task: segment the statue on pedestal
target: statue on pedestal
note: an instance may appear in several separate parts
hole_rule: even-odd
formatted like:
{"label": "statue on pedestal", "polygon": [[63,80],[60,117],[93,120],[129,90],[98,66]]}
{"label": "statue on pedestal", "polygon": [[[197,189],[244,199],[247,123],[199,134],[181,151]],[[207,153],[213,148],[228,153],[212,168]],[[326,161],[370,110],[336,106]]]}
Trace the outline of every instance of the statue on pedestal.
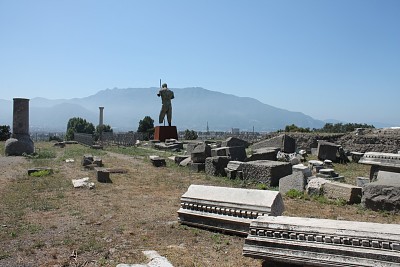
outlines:
{"label": "statue on pedestal", "polygon": [[159,117],[159,124],[163,123],[165,116],[166,114],[167,116],[168,125],[171,126],[172,116],[172,108],[171,99],[174,99],[174,95],[173,91],[169,90],[166,83],[164,83],[156,96],[161,97],[162,101],[162,106]]}

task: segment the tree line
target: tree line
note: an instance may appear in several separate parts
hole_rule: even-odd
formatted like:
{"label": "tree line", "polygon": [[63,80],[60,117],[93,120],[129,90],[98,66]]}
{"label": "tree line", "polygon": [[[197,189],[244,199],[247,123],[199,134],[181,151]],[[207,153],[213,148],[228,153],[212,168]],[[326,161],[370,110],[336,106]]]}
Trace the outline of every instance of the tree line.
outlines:
{"label": "tree line", "polygon": [[[346,133],[351,132],[358,128],[376,128],[372,125],[357,123],[334,123],[336,124],[330,123],[326,123],[322,128],[318,129],[315,128],[311,129],[308,126],[307,128],[299,127],[294,124],[288,125],[285,127],[284,131],[287,132],[293,132],[314,133]],[[283,130],[279,130],[278,132],[282,132]]]}

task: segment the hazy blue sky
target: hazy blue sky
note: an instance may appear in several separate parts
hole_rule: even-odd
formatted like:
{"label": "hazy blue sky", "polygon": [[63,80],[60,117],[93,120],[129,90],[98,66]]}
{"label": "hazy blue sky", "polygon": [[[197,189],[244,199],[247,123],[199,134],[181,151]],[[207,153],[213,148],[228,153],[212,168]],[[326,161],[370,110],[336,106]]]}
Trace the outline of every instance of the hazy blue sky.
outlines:
{"label": "hazy blue sky", "polygon": [[161,77],[172,88],[199,87],[231,94],[256,98],[264,103],[293,111],[300,111],[318,119],[332,118],[352,122],[390,122],[400,124],[400,0],[371,0],[260,1],[208,0],[194,1],[123,1],[55,0],[41,1],[0,0],[0,98],[10,100],[14,97],[74,98],[88,96],[106,88],[157,87]]}

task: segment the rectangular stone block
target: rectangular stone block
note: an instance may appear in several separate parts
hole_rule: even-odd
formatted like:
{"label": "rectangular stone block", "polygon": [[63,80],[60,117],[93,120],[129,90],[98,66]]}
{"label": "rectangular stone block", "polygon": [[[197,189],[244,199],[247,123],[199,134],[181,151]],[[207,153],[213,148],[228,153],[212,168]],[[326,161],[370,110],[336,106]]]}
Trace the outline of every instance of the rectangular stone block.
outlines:
{"label": "rectangular stone block", "polygon": [[320,160],[325,160],[327,159],[332,161],[335,162],[337,161],[337,158],[339,146],[333,143],[328,142],[324,141],[319,141],[318,144],[318,152],[317,152],[319,161]]}
{"label": "rectangular stone block", "polygon": [[400,253],[396,248],[400,240],[400,224],[384,224],[364,222],[334,220],[279,216],[262,216],[252,221],[249,232],[243,250],[243,255],[249,257],[282,263],[287,265],[294,264],[306,266],[358,267],[385,266],[398,266],[400,262]]}
{"label": "rectangular stone block", "polygon": [[350,204],[357,203],[361,203],[362,189],[363,188],[343,183],[335,182],[328,182],[322,185],[324,196],[331,199],[342,199],[346,201],[346,202]]}
{"label": "rectangular stone block", "polygon": [[205,167],[205,171],[207,175],[216,176],[226,176],[225,168],[227,167],[229,161],[230,161],[229,157],[225,156],[218,156],[214,157],[210,157],[206,158]]}
{"label": "rectangular stone block", "polygon": [[290,175],[283,177],[279,179],[279,192],[283,195],[285,195],[289,190],[294,189],[302,193],[305,189],[306,184],[307,186],[307,177],[304,176],[302,172],[295,171],[297,172],[294,172]]}
{"label": "rectangular stone block", "polygon": [[200,172],[205,171],[205,163],[195,163],[193,162],[189,164],[190,169],[195,172]]}
{"label": "rectangular stone block", "polygon": [[221,148],[217,148],[211,149],[211,157],[220,156],[227,156],[227,147],[219,147]]}
{"label": "rectangular stone block", "polygon": [[181,198],[181,207],[178,211],[179,221],[183,224],[220,231],[241,235],[245,235],[248,233],[251,220],[263,215],[281,215],[284,209],[283,201],[279,192],[273,191],[222,187],[198,185],[191,185]]}
{"label": "rectangular stone block", "polygon": [[246,159],[246,161],[265,160],[271,160],[276,161],[277,159],[277,154],[279,150],[280,149],[268,148],[255,149],[251,156]]}
{"label": "rectangular stone block", "polygon": [[96,173],[97,181],[103,183],[112,183],[111,179],[110,178],[110,172],[105,168],[97,167],[99,168],[95,168]]}
{"label": "rectangular stone block", "polygon": [[302,164],[296,164],[298,165],[293,165],[292,168],[293,172],[299,172],[304,173],[302,174],[306,177],[308,177],[312,176],[312,173],[310,168],[309,167]]}
{"label": "rectangular stone block", "polygon": [[241,146],[235,146],[233,147],[227,147],[226,150],[226,156],[227,156],[231,159],[229,160],[238,161],[244,161],[246,158],[247,157],[245,147]]}
{"label": "rectangular stone block", "polygon": [[270,186],[279,186],[279,178],[292,174],[292,165],[287,162],[274,161],[262,160],[256,161],[246,162],[242,164],[243,178],[244,179],[252,180],[264,183]]}
{"label": "rectangular stone block", "polygon": [[153,166],[158,167],[166,166],[166,162],[165,159],[155,155],[151,155],[153,156],[149,156],[151,162]]}

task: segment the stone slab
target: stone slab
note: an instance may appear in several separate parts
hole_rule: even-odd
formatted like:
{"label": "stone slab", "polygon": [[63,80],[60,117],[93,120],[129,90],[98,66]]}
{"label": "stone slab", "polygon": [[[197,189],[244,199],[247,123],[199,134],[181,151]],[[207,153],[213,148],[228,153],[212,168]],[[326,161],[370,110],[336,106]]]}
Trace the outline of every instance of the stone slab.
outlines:
{"label": "stone slab", "polygon": [[240,171],[242,170],[242,166],[243,162],[239,161],[231,161],[233,160],[229,161],[228,165],[227,166],[228,169],[233,170]]}
{"label": "stone slab", "polygon": [[379,266],[384,267],[399,266],[400,260],[400,224],[384,224],[364,222],[348,221],[280,216],[263,216],[251,221],[249,234],[245,240],[243,255],[259,259],[276,261],[288,264],[299,264],[309,266],[355,267]]}
{"label": "stone slab", "polygon": [[153,155],[149,156],[151,162],[153,166],[157,167],[161,167],[166,166],[166,162],[165,159],[156,155]]}
{"label": "stone slab", "polygon": [[252,145],[253,150],[256,149],[268,147],[275,147],[280,148],[281,151],[287,153],[294,153],[296,150],[296,143],[295,139],[285,134],[283,134],[272,138],[261,141]]}
{"label": "stone slab", "polygon": [[258,161],[244,162],[242,165],[243,179],[248,180],[253,180],[259,182],[264,183],[270,186],[279,186],[279,179],[292,173],[292,164],[285,162],[261,160]]}
{"label": "stone slab", "polygon": [[191,185],[181,198],[181,207],[178,211],[179,221],[183,224],[225,232],[241,235],[247,235],[251,220],[263,215],[281,215],[284,210],[284,206],[282,198],[279,192],[273,191],[222,187],[198,185]]}
{"label": "stone slab", "polygon": [[229,147],[221,147],[217,148],[211,149],[211,157],[220,156],[227,156],[227,148]]}
{"label": "stone slab", "polygon": [[348,204],[360,203],[361,201],[362,192],[362,188],[360,187],[338,182],[327,182],[322,185],[323,189],[324,196],[331,199],[341,199],[345,200]]}
{"label": "stone slab", "polygon": [[188,158],[190,158],[190,156],[186,155],[176,155],[174,158],[174,162],[177,164],[179,164],[184,160]]}
{"label": "stone slab", "polygon": [[246,161],[265,160],[271,160],[276,161],[277,159],[277,152],[279,151],[278,149],[268,148],[261,148],[253,151],[252,155],[246,159]]}
{"label": "stone slab", "polygon": [[380,166],[391,167],[395,168],[400,169],[400,154],[390,153],[370,152],[366,152],[363,157],[359,160],[359,163],[370,165]]}

